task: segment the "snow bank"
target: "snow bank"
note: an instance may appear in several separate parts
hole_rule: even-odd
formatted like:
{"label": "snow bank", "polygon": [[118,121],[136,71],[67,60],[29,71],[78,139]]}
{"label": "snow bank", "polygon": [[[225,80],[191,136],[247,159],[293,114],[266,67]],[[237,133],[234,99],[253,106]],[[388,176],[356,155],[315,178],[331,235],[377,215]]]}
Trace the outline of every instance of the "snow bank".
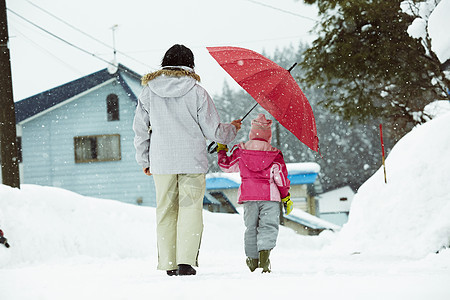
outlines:
{"label": "snow bank", "polygon": [[352,252],[379,253],[395,253],[415,257],[422,257],[439,250],[450,245],[450,136],[449,132],[450,124],[450,112],[425,124],[415,128],[395,145],[386,161],[387,184],[384,183],[383,169],[381,168],[366,182],[362,185],[353,200],[348,223],[344,225],[333,247]]}
{"label": "snow bank", "polygon": [[12,248],[7,249],[0,244],[0,268],[4,266],[56,260],[77,256],[121,258],[134,257],[145,257],[155,250],[155,239],[148,233],[154,231],[155,218],[154,208],[142,207],[111,200],[98,199],[87,197],[59,188],[30,185],[22,185],[20,190],[0,184],[0,226]]}
{"label": "snow bank", "polygon": [[[138,206],[117,201],[86,197],[63,189],[33,185],[22,185],[20,190],[0,184],[0,227],[11,245],[9,249],[0,244],[0,268],[47,264],[53,265],[65,262],[81,263],[95,261],[117,261],[123,259],[131,259],[152,262],[155,269],[157,258],[155,208]],[[244,228],[242,214],[223,214],[204,211],[204,228],[201,253],[214,253],[208,256],[202,255],[201,261],[206,265],[219,264],[226,268],[230,261],[243,262],[244,253],[243,238]],[[282,227],[279,234],[277,250],[273,259],[282,258],[290,253],[300,251],[317,251],[329,242],[331,236],[311,237],[298,235],[291,229]],[[245,270],[245,263],[241,265]]]}

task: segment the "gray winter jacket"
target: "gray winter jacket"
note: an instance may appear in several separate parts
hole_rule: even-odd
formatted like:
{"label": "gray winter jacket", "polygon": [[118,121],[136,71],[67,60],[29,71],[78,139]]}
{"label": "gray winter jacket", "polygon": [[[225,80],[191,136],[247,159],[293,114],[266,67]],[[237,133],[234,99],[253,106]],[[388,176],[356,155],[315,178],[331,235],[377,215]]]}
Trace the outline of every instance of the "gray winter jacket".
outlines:
{"label": "gray winter jacket", "polygon": [[[142,168],[150,167],[150,172],[154,174],[175,174],[206,173],[208,169],[206,146],[206,139],[215,141],[224,144],[230,143],[235,137],[237,132],[235,126],[228,124],[220,123],[219,115],[211,98],[204,88],[197,84],[198,76],[191,69],[181,70],[163,70],[145,75],[142,82],[146,84],[139,97],[134,119],[133,128],[135,135],[134,143],[136,150],[136,160]],[[151,123],[151,133],[149,134],[149,127]]]}

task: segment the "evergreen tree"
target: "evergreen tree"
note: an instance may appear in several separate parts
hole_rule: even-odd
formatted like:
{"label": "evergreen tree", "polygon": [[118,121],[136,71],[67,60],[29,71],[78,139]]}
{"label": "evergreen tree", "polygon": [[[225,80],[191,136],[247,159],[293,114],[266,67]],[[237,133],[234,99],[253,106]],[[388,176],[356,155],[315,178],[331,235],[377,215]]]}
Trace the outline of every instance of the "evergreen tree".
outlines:
{"label": "evergreen tree", "polygon": [[305,83],[312,87],[315,86],[323,90],[323,98],[319,102],[347,120],[363,123],[372,119],[377,119],[386,123],[387,133],[397,140],[410,130],[415,125],[429,119],[424,112],[424,107],[437,99],[449,99],[446,91],[449,87],[449,82],[445,78],[441,64],[431,50],[424,48],[420,40],[408,36],[407,29],[415,17],[402,11],[400,5],[404,0],[304,0],[305,4],[318,4],[319,14],[322,18],[318,27],[319,36],[305,53],[305,58],[301,66],[307,71],[304,77]]}

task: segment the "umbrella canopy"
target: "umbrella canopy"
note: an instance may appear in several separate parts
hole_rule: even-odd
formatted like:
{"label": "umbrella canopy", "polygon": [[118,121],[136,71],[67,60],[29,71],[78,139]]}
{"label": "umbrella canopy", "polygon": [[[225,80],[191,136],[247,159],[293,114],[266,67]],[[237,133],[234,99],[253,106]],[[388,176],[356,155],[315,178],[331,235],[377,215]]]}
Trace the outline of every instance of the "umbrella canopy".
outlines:
{"label": "umbrella canopy", "polygon": [[207,47],[208,51],[224,70],[243,88],[268,112],[283,126],[296,136],[297,138],[314,151],[318,151],[318,139],[315,121],[311,106],[295,80],[291,75],[289,71],[285,69],[258,53],[244,48],[234,47]]}

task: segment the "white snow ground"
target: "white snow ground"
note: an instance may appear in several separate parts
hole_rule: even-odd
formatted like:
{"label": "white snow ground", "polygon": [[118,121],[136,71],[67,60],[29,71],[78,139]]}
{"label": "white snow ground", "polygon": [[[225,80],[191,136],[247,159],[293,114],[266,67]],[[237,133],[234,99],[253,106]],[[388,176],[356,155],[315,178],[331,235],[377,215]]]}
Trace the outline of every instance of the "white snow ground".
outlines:
{"label": "white snow ground", "polygon": [[301,236],[286,228],[281,228],[277,246],[271,256],[273,273],[261,274],[258,268],[253,274],[246,268],[243,247],[243,224],[241,215],[217,214],[204,211],[205,226],[199,261],[198,275],[187,277],[168,277],[164,272],[156,270],[155,208],[136,206],[115,201],[85,197],[62,189],[23,184],[20,190],[0,185],[0,225],[12,246],[8,249],[0,245],[0,300],[67,299],[154,299],[159,297],[169,299],[267,299],[271,298],[328,299],[420,299],[450,300],[450,249],[444,249],[450,242],[450,112],[439,117],[413,130],[394,147],[386,161],[388,184],[384,183],[382,168],[360,188],[353,201],[349,221],[339,233],[325,232],[315,237]]}

